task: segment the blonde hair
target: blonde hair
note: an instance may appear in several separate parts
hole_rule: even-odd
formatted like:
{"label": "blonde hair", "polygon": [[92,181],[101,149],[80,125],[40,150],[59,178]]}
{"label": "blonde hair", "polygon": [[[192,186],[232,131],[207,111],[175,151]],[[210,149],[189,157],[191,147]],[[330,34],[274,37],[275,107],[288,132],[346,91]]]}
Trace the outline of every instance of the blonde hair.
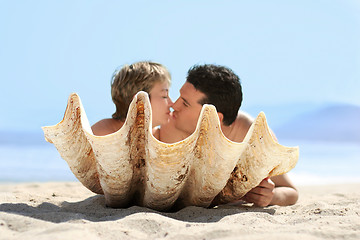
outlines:
{"label": "blonde hair", "polygon": [[146,61],[141,62],[137,62],[130,65],[125,65],[119,70],[115,71],[112,78],[111,85],[111,93],[112,99],[116,107],[116,112],[112,116],[112,118],[124,121],[126,117],[129,106],[135,94],[140,91],[144,91],[149,94],[151,90],[156,83],[160,83],[167,82],[170,86],[171,81],[171,77],[169,72],[166,67],[158,63]]}

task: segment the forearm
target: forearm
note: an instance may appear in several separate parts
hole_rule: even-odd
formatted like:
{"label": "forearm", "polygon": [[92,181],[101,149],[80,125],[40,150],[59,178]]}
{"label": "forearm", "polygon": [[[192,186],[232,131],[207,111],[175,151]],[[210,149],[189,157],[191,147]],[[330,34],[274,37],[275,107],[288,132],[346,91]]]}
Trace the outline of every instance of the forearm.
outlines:
{"label": "forearm", "polygon": [[296,189],[289,187],[275,187],[274,190],[274,194],[272,199],[270,203],[270,205],[274,205],[285,206],[292,205],[296,203],[298,199],[298,193]]}

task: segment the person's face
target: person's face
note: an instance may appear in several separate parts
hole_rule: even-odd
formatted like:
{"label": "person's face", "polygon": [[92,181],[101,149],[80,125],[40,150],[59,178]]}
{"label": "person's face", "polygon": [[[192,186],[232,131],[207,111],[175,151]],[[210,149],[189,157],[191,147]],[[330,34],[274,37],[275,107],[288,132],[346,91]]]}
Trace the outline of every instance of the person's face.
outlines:
{"label": "person's face", "polygon": [[174,109],[173,116],[173,121],[175,121],[175,127],[180,130],[184,131],[190,135],[195,131],[197,123],[202,107],[202,105],[198,102],[205,97],[205,94],[200,91],[196,90],[194,86],[190,83],[186,82],[185,83],[180,90],[180,96],[173,105],[172,108]]}
{"label": "person's face", "polygon": [[168,122],[170,117],[170,107],[174,104],[171,100],[168,95],[169,89],[169,84],[166,82],[162,83],[158,82],[154,86],[149,93],[152,110],[152,126],[154,127]]}

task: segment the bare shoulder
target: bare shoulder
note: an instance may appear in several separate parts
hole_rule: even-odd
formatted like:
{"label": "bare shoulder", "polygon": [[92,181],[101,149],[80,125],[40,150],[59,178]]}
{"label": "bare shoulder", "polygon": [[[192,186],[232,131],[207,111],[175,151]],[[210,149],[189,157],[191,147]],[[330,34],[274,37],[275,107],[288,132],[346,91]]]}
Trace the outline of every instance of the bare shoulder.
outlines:
{"label": "bare shoulder", "polygon": [[248,131],[254,120],[250,115],[244,112],[240,111],[239,111],[238,115],[234,122],[230,125],[230,130],[227,136],[230,140],[237,142],[242,142],[246,135]]}
{"label": "bare shoulder", "polygon": [[152,133],[155,138],[159,140],[160,140],[160,128],[158,127],[156,127],[152,129]]}
{"label": "bare shoulder", "polygon": [[[243,129],[249,129],[252,124],[255,120],[254,118],[247,113],[242,111],[238,113],[238,115],[237,119],[239,120],[240,124],[241,125]],[[270,132],[273,138],[276,142],[278,141],[276,136],[274,132],[270,128]]]}
{"label": "bare shoulder", "polygon": [[123,122],[115,119],[109,118],[107,119],[103,119],[94,124],[91,128],[93,132],[94,135],[102,136],[105,135],[110,134],[115,132],[121,128],[123,124]]}
{"label": "bare shoulder", "polygon": [[254,118],[249,114],[245,112],[241,111],[239,111],[238,114],[237,119],[236,117],[237,122],[245,127],[251,128],[250,127],[253,122],[254,122]]}

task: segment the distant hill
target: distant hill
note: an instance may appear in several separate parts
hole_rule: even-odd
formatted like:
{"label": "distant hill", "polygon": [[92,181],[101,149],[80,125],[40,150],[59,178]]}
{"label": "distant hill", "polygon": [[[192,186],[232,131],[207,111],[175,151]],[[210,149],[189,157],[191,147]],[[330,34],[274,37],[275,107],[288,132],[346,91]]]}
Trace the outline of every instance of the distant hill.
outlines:
{"label": "distant hill", "polygon": [[274,130],[279,139],[298,139],[322,141],[333,141],[360,142],[360,106],[341,104],[334,104],[317,110],[302,114],[283,124]]}

